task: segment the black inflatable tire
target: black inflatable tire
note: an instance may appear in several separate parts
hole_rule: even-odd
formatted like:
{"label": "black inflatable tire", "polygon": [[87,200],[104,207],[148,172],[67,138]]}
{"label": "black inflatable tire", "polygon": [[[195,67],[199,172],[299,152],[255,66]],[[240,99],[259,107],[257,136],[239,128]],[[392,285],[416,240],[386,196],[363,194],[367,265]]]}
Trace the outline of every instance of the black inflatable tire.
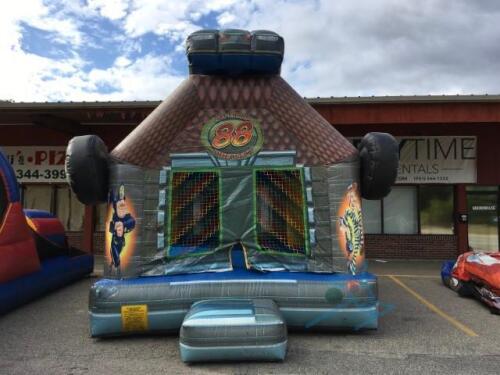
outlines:
{"label": "black inflatable tire", "polygon": [[365,135],[358,146],[361,162],[361,169],[360,173],[361,183],[361,194],[363,198],[371,200],[381,199],[389,194],[397,176],[397,172],[399,161],[399,147],[397,142],[393,136],[387,133],[381,133],[373,132]]}
{"label": "black inflatable tire", "polygon": [[81,203],[89,205],[107,201],[109,172],[109,160],[108,151],[106,146],[102,139],[95,135],[85,135],[72,138],[68,144],[65,163],[66,173],[67,179],[73,191]]}

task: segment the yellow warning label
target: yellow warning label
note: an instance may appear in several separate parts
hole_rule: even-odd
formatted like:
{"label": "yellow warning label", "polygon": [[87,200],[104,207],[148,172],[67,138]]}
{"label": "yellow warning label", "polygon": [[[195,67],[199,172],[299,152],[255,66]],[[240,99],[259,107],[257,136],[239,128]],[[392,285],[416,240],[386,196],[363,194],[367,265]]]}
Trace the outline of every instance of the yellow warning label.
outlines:
{"label": "yellow warning label", "polygon": [[122,326],[124,331],[144,331],[148,329],[148,309],[147,305],[126,305],[121,307],[121,312]]}

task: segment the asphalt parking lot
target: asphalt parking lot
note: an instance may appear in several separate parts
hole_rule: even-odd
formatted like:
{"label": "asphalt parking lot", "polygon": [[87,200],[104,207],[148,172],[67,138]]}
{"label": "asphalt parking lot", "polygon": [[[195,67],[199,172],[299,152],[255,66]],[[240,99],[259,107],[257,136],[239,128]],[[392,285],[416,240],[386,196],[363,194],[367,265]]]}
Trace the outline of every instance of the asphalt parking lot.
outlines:
{"label": "asphalt parking lot", "polygon": [[475,300],[461,298],[443,286],[439,278],[440,261],[390,261],[385,263],[372,261],[370,270],[378,275],[382,313],[379,330],[375,331],[348,333],[321,333],[313,332],[293,333],[289,334],[288,353],[285,363],[245,363],[185,365],[179,359],[178,340],[176,336],[129,337],[109,339],[93,339],[88,336],[87,291],[96,276],[78,282],[18,309],[0,318],[0,374],[122,374],[197,373],[201,374],[224,373],[270,373],[291,374],[295,373],[380,374],[412,373],[425,374],[449,373],[458,374],[499,374],[500,352],[500,316],[492,315],[487,308]]}

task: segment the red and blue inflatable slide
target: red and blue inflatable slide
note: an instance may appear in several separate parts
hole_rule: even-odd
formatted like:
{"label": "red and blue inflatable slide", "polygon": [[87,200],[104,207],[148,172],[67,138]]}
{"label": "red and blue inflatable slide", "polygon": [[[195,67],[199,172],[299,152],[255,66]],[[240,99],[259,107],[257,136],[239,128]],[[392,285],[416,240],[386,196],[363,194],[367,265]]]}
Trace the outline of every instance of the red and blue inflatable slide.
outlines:
{"label": "red and blue inflatable slide", "polygon": [[55,289],[59,288],[88,274],[93,271],[93,256],[68,246],[67,239],[62,223],[54,216],[48,212],[37,210],[23,210],[17,180],[10,164],[0,150],[0,315],[16,307]]}

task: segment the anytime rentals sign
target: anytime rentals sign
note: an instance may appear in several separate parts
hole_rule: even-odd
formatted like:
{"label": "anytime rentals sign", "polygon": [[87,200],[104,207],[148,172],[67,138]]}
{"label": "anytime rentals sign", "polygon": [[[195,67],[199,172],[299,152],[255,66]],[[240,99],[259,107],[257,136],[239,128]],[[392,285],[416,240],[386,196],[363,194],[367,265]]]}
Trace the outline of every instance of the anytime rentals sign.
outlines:
{"label": "anytime rentals sign", "polygon": [[64,167],[66,146],[10,146],[8,147],[2,147],[2,149],[13,168],[18,182],[27,183],[45,183],[66,182],[66,176]]}
{"label": "anytime rentals sign", "polygon": [[397,183],[476,183],[477,177],[476,161],[477,153],[477,138],[472,136],[438,136],[434,137],[398,137],[400,154],[400,163],[398,171]]}
{"label": "anytime rentals sign", "polygon": [[[477,158],[477,138],[473,136],[409,136],[407,137],[395,137],[399,143],[399,151],[400,161],[396,183],[405,184],[419,184],[432,183],[437,184],[472,183],[476,183],[477,179],[476,156]],[[357,144],[360,140],[356,139],[353,143]]]}

